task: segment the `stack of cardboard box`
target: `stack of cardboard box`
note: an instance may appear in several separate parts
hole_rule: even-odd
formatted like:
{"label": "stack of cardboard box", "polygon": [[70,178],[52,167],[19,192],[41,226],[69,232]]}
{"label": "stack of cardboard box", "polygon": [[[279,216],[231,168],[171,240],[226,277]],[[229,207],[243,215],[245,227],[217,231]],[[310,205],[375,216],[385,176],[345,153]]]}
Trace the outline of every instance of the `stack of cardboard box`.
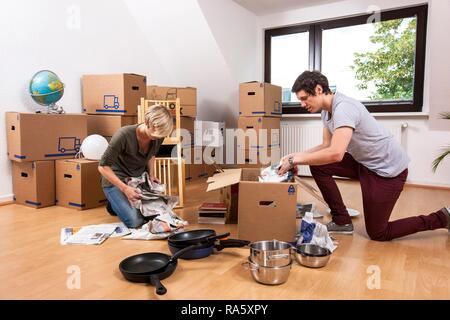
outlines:
{"label": "stack of cardboard box", "polygon": [[[87,116],[83,114],[42,114],[7,112],[6,117],[8,156],[12,161],[13,192],[16,203],[22,204],[37,208],[51,206],[55,204],[80,209],[86,209],[102,205],[106,201],[100,185],[100,176],[97,170],[92,170],[87,171],[87,167],[93,165],[97,168],[97,162],[88,160],[74,159],[79,151],[82,141],[87,137]],[[74,170],[59,169],[68,165],[73,166]]]}
{"label": "stack of cardboard box", "polygon": [[237,148],[237,152],[243,152],[245,163],[239,163],[242,157],[238,154],[237,158],[239,167],[259,168],[273,164],[279,161],[280,157],[280,127],[282,92],[281,87],[267,83],[255,82],[240,83],[239,92],[239,108],[238,129],[242,129],[245,134],[245,139],[238,139]]}
{"label": "stack of cardboard box", "polygon": [[[193,154],[194,142],[194,126],[195,118],[197,115],[197,89],[192,87],[171,87],[152,85],[147,87],[147,100],[174,100],[178,98],[180,99],[180,109],[181,119],[180,128],[183,129],[181,133],[182,137],[182,152],[185,159],[188,155]],[[170,157],[173,148],[177,148],[177,145],[171,145],[165,146],[163,145],[160,150],[158,156],[163,157]],[[185,170],[185,176],[186,182],[190,182],[194,180],[191,175],[191,162],[186,159]],[[174,129],[175,127],[175,109],[173,109],[174,123]],[[173,187],[177,186],[176,178]]]}
{"label": "stack of cardboard box", "polygon": [[[138,107],[141,98],[146,96],[146,77],[142,75],[125,73],[119,74],[91,74],[82,76],[82,98],[83,110],[87,115],[87,135],[98,134],[104,137],[109,141],[114,134],[123,126],[137,124],[137,117]],[[63,162],[57,163],[55,171],[65,177],[57,182],[57,189],[63,189],[67,192],[61,192],[59,197],[72,206],[78,206],[82,209],[94,205],[92,201],[87,200],[80,204],[73,203],[73,201],[69,201],[69,194],[79,194],[80,197],[85,198],[89,194],[103,197],[103,202],[106,202],[100,183],[100,175],[97,168],[99,161],[81,160],[68,160]],[[75,183],[81,183],[84,187],[80,189],[71,189]]]}
{"label": "stack of cardboard box", "polygon": [[[151,85],[147,87],[147,100],[172,100],[179,98],[180,102],[181,123],[180,128],[186,130],[182,132],[183,141],[182,144],[182,152],[186,160],[185,171],[185,176],[186,182],[191,182],[205,179],[214,173],[214,167],[206,163],[202,156],[204,152],[208,153],[204,146],[195,142],[194,135],[196,129],[197,101],[197,89],[193,87],[171,87],[165,86]],[[161,147],[160,156],[170,156],[172,150],[174,146]]]}
{"label": "stack of cardboard box", "polygon": [[109,141],[116,131],[125,125],[137,124],[137,108],[141,98],[146,96],[146,77],[141,75],[133,74],[110,74],[108,75],[83,75],[82,80],[82,96],[83,110],[87,115],[88,135],[97,134],[104,136]]}

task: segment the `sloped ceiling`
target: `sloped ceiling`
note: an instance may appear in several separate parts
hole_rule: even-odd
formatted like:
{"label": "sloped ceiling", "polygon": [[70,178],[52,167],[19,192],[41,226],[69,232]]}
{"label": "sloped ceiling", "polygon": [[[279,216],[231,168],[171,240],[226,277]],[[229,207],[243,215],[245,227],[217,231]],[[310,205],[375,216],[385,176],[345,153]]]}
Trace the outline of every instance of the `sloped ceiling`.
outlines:
{"label": "sloped ceiling", "polygon": [[329,3],[343,1],[341,0],[232,0],[235,2],[250,11],[259,16],[301,8]]}

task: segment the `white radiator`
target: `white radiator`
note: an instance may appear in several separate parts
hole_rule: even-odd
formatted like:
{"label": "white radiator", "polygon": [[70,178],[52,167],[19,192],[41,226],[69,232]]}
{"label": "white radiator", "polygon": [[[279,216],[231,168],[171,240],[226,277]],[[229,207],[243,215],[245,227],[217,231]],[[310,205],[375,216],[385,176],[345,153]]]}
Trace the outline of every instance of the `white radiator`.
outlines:
{"label": "white radiator", "polygon": [[[281,155],[307,150],[322,143],[323,125],[293,125],[292,123],[286,124],[287,123],[281,125]],[[404,122],[403,124],[391,125],[385,125],[385,128],[390,131],[398,142],[402,144],[402,133],[404,128],[407,128],[408,124]],[[299,166],[299,174],[305,176],[311,176],[311,174],[308,166],[301,165],[303,166]]]}

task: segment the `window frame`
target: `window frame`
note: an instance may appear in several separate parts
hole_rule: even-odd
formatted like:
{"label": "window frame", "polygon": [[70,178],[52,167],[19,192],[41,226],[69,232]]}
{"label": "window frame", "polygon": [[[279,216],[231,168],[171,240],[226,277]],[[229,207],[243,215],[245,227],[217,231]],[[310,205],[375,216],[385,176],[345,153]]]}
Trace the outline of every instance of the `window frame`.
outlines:
{"label": "window frame", "polygon": [[[369,111],[374,113],[381,112],[421,112],[423,105],[424,82],[425,66],[426,41],[428,10],[428,4],[423,5],[398,9],[384,10],[380,12],[380,21],[413,17],[417,18],[416,46],[414,72],[413,99],[400,101],[396,100],[387,101],[361,101]],[[271,83],[271,38],[275,36],[279,36],[303,32],[309,32],[309,61],[308,65],[310,70],[321,70],[322,50],[322,33],[324,30],[366,24],[372,14],[366,14],[357,16],[345,18],[340,18],[318,22],[268,29],[265,30],[264,39],[264,82]],[[308,112],[301,107],[299,102],[282,103],[282,114],[304,114]]]}

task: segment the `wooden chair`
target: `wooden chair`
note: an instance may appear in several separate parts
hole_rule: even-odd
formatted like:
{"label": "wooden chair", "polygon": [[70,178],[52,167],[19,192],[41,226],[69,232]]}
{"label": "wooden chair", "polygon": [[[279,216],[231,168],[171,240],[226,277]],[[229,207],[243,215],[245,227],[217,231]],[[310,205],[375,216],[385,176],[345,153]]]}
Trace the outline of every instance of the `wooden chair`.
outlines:
{"label": "wooden chair", "polygon": [[[181,121],[180,106],[180,100],[179,98],[172,100],[147,100],[141,97],[141,103],[138,107],[138,123],[141,123],[145,122],[145,114],[152,105],[162,105],[168,108],[171,112],[175,119],[175,127],[170,137],[166,137],[163,142],[163,145],[173,145],[177,147],[177,156],[175,157],[156,158],[155,165],[153,171],[158,179],[167,186],[166,190],[166,194],[171,195],[175,195],[174,189],[171,182],[176,178],[178,181],[176,182],[177,188],[177,194],[179,198],[179,203],[178,207],[184,207],[185,179],[185,164],[184,159],[182,159],[182,143],[180,128]],[[176,165],[176,171],[177,175],[171,170],[171,163]]]}

